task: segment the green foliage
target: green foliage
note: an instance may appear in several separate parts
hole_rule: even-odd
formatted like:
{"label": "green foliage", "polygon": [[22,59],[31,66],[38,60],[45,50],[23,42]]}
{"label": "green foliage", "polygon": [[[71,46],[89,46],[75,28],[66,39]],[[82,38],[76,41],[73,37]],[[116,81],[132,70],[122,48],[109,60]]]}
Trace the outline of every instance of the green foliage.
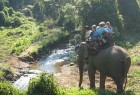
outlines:
{"label": "green foliage", "polygon": [[44,17],[44,15],[41,10],[41,8],[37,2],[33,7],[32,11],[33,13],[33,17],[39,20],[40,21],[42,21]]}
{"label": "green foliage", "polygon": [[129,2],[126,0],[118,0],[118,3],[120,11],[124,18],[124,20],[126,32],[133,32],[131,31],[135,32],[139,31],[140,19],[140,10],[139,3],[140,1],[136,0],[130,0]]}
{"label": "green foliage", "polygon": [[4,66],[0,66],[0,81],[5,81],[5,80],[9,81],[13,81],[14,79],[13,75],[14,77],[14,75],[10,65],[2,65]]}
{"label": "green foliage", "polygon": [[[104,90],[96,89],[96,90],[90,90],[90,89],[82,89],[82,90],[80,90],[78,88],[71,88],[71,89],[68,89],[69,88],[61,90],[63,91],[63,95],[119,95],[115,93],[110,91],[103,91]],[[125,94],[120,94],[120,95],[125,95]],[[126,94],[127,95],[127,94]],[[129,94],[128,94],[129,95]]]}
{"label": "green foliage", "polygon": [[[24,24],[19,27],[15,29],[15,32],[14,30],[10,32],[8,32],[8,35],[12,35],[16,37],[17,35],[18,39],[18,40],[12,43],[12,47],[10,49],[12,54],[13,53],[18,55],[19,54],[28,48],[33,42],[38,40],[42,37],[41,34],[39,34],[35,24],[34,22],[26,21],[21,23],[26,23]],[[19,38],[20,37],[22,38]]]}
{"label": "green foliage", "polygon": [[62,12],[63,10],[64,16],[64,29],[67,30],[71,31],[75,29],[75,24],[76,26],[75,22],[76,24],[75,20],[75,16],[73,16],[75,13],[76,7],[69,4],[66,4],[63,9]]}
{"label": "green foliage", "polygon": [[71,35],[71,36],[70,40],[69,40],[72,45],[79,45],[81,42],[81,36],[82,35],[78,34],[73,35],[75,34]]}
{"label": "green foliage", "polygon": [[59,16],[60,12],[58,11],[62,10],[60,8],[61,4],[59,2],[61,1],[57,0],[45,0],[44,5],[44,9],[46,10],[44,10],[46,17],[53,18],[55,20],[57,20]]}
{"label": "green foliage", "polygon": [[73,88],[71,89],[63,89],[63,91],[64,95],[98,95],[93,91],[88,89],[78,90],[77,88]]}
{"label": "green foliage", "polygon": [[22,24],[20,18],[22,16],[24,16],[22,14],[18,12],[14,12],[14,10],[12,8],[4,7],[3,11],[0,11],[0,21],[1,19],[0,26],[10,27],[8,26],[16,27],[20,26]]}
{"label": "green foliage", "polygon": [[7,2],[7,0],[0,0],[0,11],[2,11],[4,9],[5,5]]}
{"label": "green foliage", "polygon": [[123,39],[116,39],[115,42],[116,44],[125,48],[125,50],[126,48],[129,53],[131,58],[132,64],[139,65],[140,63],[140,52],[139,51],[140,47],[139,38],[140,34],[138,33],[126,33],[125,32],[124,37]]}
{"label": "green foliage", "polygon": [[40,50],[41,49],[45,46],[48,46],[55,43],[61,39],[62,39],[69,35],[70,34],[66,31],[62,31],[62,30],[58,28],[53,28],[55,29],[50,29],[46,30],[43,34],[45,37],[46,35],[48,36],[43,39],[39,41],[41,42],[37,45],[36,46],[35,48],[34,46],[33,52],[32,50],[31,55],[35,52]]}
{"label": "green foliage", "polygon": [[12,15],[14,16],[10,17],[9,22],[9,27],[11,25],[13,27],[17,27],[21,25],[22,23],[19,17],[17,16]]}
{"label": "green foliage", "polygon": [[25,16],[32,16],[32,12],[31,9],[27,8],[25,8],[22,10],[22,14],[23,12]]}
{"label": "green foliage", "polygon": [[10,17],[11,16],[12,16],[13,13],[14,15],[14,11],[12,7],[10,7],[8,11]]}
{"label": "green foliage", "polygon": [[8,0],[10,7],[13,7],[15,11],[16,10],[21,9],[25,7],[26,5],[31,3],[32,2],[36,0],[32,0],[28,1],[28,2],[27,4],[27,0],[19,0],[21,1],[14,0],[10,1],[12,0]]}
{"label": "green foliage", "polygon": [[80,1],[76,3],[78,4],[77,7],[78,5],[77,9],[78,7],[79,16],[81,17],[83,24],[83,26],[87,25],[92,26],[90,25],[97,24],[97,26],[100,21],[110,21],[112,26],[114,26],[119,30],[117,31],[121,31],[122,33],[123,29],[123,18],[119,12],[117,2],[117,0],[78,0]]}
{"label": "green foliage", "polygon": [[4,26],[6,22],[6,16],[4,12],[2,11],[0,11],[0,26]]}
{"label": "green foliage", "polygon": [[12,48],[12,52],[10,53],[20,54],[22,52],[31,44],[31,40],[30,39],[26,37],[23,37],[17,41],[15,41],[17,42],[13,44]]}
{"label": "green foliage", "polygon": [[9,16],[9,12],[8,14],[9,8],[8,7],[4,7],[3,11],[8,19]]}
{"label": "green foliage", "polygon": [[0,81],[4,81],[4,73],[0,68]]}
{"label": "green foliage", "polygon": [[13,87],[11,83],[1,82],[0,83],[0,95],[24,95],[23,92],[14,88]]}
{"label": "green foliage", "polygon": [[140,72],[139,68],[140,68],[138,65],[134,65],[136,66],[133,66],[131,72],[128,76],[128,84],[126,84],[130,86],[127,86],[127,90],[130,91],[131,91],[132,94],[127,94],[130,95],[139,95],[139,88],[140,90],[139,82],[140,84],[139,78]]}
{"label": "green foliage", "polygon": [[31,80],[28,88],[27,95],[37,95],[35,94],[40,95],[61,95],[60,89],[58,87],[54,80],[52,75],[50,74],[41,73],[43,74],[39,77],[41,78],[35,78]]}
{"label": "green foliage", "polygon": [[132,56],[131,60],[133,64],[140,65],[140,53],[139,52],[134,55],[136,56]]}
{"label": "green foliage", "polygon": [[51,18],[47,18],[47,20],[46,18],[42,24],[43,27],[47,29],[47,28],[51,29],[57,27],[56,25],[56,21],[55,20]]}

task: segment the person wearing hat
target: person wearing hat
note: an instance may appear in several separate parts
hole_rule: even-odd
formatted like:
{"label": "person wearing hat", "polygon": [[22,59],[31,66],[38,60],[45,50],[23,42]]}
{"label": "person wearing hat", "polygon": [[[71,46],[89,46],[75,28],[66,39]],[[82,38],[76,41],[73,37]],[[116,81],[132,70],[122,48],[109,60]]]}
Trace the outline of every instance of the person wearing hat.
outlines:
{"label": "person wearing hat", "polygon": [[96,26],[94,23],[92,26],[91,39],[93,41],[95,41],[97,39],[97,35]]}
{"label": "person wearing hat", "polygon": [[86,25],[84,28],[85,32],[85,41],[81,43],[85,46],[84,54],[84,58],[86,59],[83,59],[87,61],[88,57],[88,53],[89,43],[91,40],[91,35],[90,35],[92,31],[91,31],[89,26]]}
{"label": "person wearing hat", "polygon": [[85,26],[85,41],[87,42],[91,40],[91,36],[90,35],[92,31],[91,31],[89,26]]}
{"label": "person wearing hat", "polygon": [[100,41],[102,46],[105,47],[105,46],[107,42],[107,40],[105,38],[107,37],[108,33],[105,28],[105,21],[104,23],[103,21],[99,23],[99,27],[97,29],[97,34],[98,38]]}
{"label": "person wearing hat", "polygon": [[105,30],[105,22],[101,22],[100,21],[99,26],[97,29],[97,33],[99,37],[103,35],[105,35],[103,34],[108,32]]}
{"label": "person wearing hat", "polygon": [[109,21],[107,23],[106,21],[105,30],[108,32],[107,39],[110,45],[114,44],[113,37],[112,37],[114,34],[113,29]]}
{"label": "person wearing hat", "polygon": [[109,34],[110,35],[112,36],[114,34],[113,29],[109,21],[107,23],[106,21],[105,29]]}

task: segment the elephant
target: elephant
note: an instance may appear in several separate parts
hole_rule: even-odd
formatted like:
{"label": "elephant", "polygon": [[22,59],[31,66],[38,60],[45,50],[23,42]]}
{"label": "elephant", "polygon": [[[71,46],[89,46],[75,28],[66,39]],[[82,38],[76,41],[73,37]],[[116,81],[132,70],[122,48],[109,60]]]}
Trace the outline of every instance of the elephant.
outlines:
{"label": "elephant", "polygon": [[[93,89],[95,88],[95,74],[97,69],[100,73],[100,89],[106,90],[105,89],[105,84],[106,76],[108,76],[112,78],[115,83],[117,87],[117,93],[123,93],[126,85],[127,79],[127,75],[131,64],[131,60],[130,57],[125,49],[119,46],[115,45],[112,45],[106,48],[101,50],[98,54],[94,55],[90,55],[88,54],[87,64],[88,66],[88,73],[90,84],[90,88]],[[77,60],[79,68],[79,77],[80,75],[79,84],[79,88],[81,88],[83,77],[83,66],[85,58],[85,53],[84,55],[86,48],[85,50],[86,45],[85,44],[81,44],[78,49],[78,58]]]}

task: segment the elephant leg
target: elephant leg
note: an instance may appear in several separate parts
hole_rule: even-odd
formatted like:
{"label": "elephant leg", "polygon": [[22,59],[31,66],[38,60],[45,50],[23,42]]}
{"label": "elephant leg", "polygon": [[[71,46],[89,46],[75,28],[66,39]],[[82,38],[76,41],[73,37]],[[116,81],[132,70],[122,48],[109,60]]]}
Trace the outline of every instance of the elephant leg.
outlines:
{"label": "elephant leg", "polygon": [[105,75],[102,73],[100,73],[100,89],[105,90],[105,85],[106,75]]}
{"label": "elephant leg", "polygon": [[82,84],[83,78],[83,63],[82,59],[77,58],[79,59],[78,60],[79,72],[80,77],[79,78],[79,87],[80,89]]}
{"label": "elephant leg", "polygon": [[123,84],[120,82],[118,82],[117,85],[117,93],[123,93],[124,92],[123,88]]}
{"label": "elephant leg", "polygon": [[121,78],[117,79],[114,79],[115,82],[117,86],[117,93],[123,93],[124,92],[123,87],[123,83]]}
{"label": "elephant leg", "polygon": [[90,88],[93,89],[95,89],[95,75],[96,69],[92,67],[89,65],[88,66],[88,72],[90,84]]}

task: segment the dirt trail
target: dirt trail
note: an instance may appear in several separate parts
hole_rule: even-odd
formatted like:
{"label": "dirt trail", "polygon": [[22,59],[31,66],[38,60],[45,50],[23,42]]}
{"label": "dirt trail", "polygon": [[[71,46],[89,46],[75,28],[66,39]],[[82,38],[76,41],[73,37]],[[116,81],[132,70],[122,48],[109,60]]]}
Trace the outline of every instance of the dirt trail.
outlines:
{"label": "dirt trail", "polygon": [[17,57],[21,57],[26,56],[31,52],[32,52],[33,48],[37,45],[37,43],[33,43],[30,47],[23,52]]}
{"label": "dirt trail", "polygon": [[[59,86],[64,87],[72,88],[73,87],[78,87],[79,79],[79,71],[77,66],[76,65],[72,66],[71,66],[68,64],[61,67],[61,73],[60,75],[56,77],[57,83],[58,81]],[[116,86],[114,82],[111,78],[107,77],[106,82],[106,89],[112,91],[116,91]],[[83,84],[81,85],[85,88],[89,88],[89,83],[88,74],[87,70],[85,70],[83,80]],[[95,80],[96,82],[96,88],[100,87],[99,86],[99,77],[100,79],[99,74],[97,71]]]}
{"label": "dirt trail", "polygon": [[[59,75],[60,76],[56,76],[56,80],[59,86],[64,87],[72,88],[73,87],[78,87],[79,79],[79,71],[77,66],[76,65],[72,66],[71,67],[68,63],[67,65],[63,65],[61,68],[61,71]],[[117,88],[116,85],[113,80],[109,77],[107,77],[105,85],[106,86],[106,90],[117,92],[116,91]],[[89,84],[88,73],[86,69],[85,69],[84,73],[83,82],[82,86],[85,88],[89,88]],[[131,65],[130,69],[128,73],[128,78],[131,79],[135,77],[131,74],[134,70],[140,70],[140,66],[136,65]],[[96,84],[96,88],[100,87],[99,86],[99,77],[100,79],[99,75],[99,71],[98,73],[97,71],[95,80]],[[126,88],[126,89],[130,89],[128,88],[132,85],[138,85],[138,83],[140,83],[139,79],[138,81],[137,79],[136,82],[129,84],[131,83],[127,83]]]}

